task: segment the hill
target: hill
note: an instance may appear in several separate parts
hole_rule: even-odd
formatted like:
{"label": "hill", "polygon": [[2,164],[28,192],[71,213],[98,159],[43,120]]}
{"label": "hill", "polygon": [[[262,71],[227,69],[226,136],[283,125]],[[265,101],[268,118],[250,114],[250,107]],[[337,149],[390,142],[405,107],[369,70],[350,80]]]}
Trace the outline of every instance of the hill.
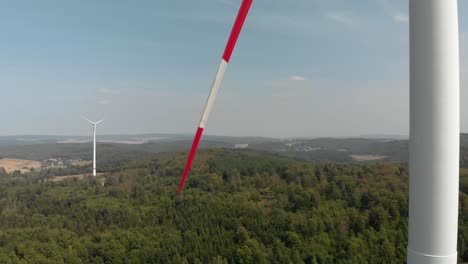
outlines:
{"label": "hill", "polygon": [[[409,153],[408,148],[408,140],[387,139],[379,138],[328,138],[306,139],[279,139],[252,137],[235,137],[213,136],[208,135],[201,140],[200,148],[245,149],[303,161],[327,161],[337,163],[357,164],[380,163],[397,163],[408,162]],[[118,163],[143,159],[157,153],[183,151],[189,150],[192,142],[192,136],[186,135],[155,134],[151,135],[104,136],[98,144],[98,163],[108,171]],[[20,138],[0,137],[0,157],[8,158],[32,160],[41,162],[47,159],[54,158],[85,160],[92,160],[92,142],[87,142],[85,137],[79,138],[24,136]],[[461,156],[460,161],[461,167],[468,167],[468,134],[461,134]]]}
{"label": "hill", "polygon": [[[336,139],[332,138],[318,139],[278,139],[254,137],[236,137],[214,136],[207,135],[201,142],[200,147],[205,148],[249,149],[309,161],[325,160],[335,162],[349,163],[358,161],[352,155],[367,155],[382,156],[381,162],[402,162],[407,160],[407,141],[376,139]],[[18,138],[12,137],[0,137],[0,157],[35,160],[40,161],[51,158],[82,159],[88,161],[91,157],[91,144],[88,137],[23,136]],[[192,136],[180,135],[154,134],[156,135],[102,136],[98,138],[98,158],[101,164],[115,159],[121,161],[138,160],[152,153],[170,152],[186,150],[190,148],[192,141]]]}

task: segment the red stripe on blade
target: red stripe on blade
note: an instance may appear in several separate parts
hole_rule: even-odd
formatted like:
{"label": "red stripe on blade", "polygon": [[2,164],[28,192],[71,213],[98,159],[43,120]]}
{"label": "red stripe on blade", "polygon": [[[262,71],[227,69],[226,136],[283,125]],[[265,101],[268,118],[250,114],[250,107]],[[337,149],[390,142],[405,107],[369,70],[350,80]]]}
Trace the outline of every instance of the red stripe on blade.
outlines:
{"label": "red stripe on blade", "polygon": [[230,59],[238,38],[245,20],[247,16],[249,10],[252,3],[252,0],[243,0],[243,1],[238,14],[232,30],[226,47],[223,55],[223,59],[228,63]]}
{"label": "red stripe on blade", "polygon": [[188,158],[179,187],[177,193],[179,194],[182,190],[186,179],[189,172],[199,143],[203,132],[203,128],[199,127],[197,130],[195,137],[193,141],[192,147],[190,152]]}

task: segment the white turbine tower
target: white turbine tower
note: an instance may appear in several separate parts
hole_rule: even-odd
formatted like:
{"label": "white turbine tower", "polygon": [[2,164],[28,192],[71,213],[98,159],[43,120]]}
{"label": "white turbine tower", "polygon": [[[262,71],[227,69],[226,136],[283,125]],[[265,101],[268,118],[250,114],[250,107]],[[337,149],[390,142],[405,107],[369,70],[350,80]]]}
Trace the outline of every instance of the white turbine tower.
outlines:
{"label": "white turbine tower", "polygon": [[100,120],[96,122],[94,122],[84,117],[81,117],[86,120],[93,125],[93,176],[96,176],[96,128],[97,124],[101,123],[104,120]]}
{"label": "white turbine tower", "polygon": [[407,264],[457,264],[457,245],[459,178],[460,101],[459,72],[459,38],[457,0],[410,0],[410,162],[409,207],[409,235]]}

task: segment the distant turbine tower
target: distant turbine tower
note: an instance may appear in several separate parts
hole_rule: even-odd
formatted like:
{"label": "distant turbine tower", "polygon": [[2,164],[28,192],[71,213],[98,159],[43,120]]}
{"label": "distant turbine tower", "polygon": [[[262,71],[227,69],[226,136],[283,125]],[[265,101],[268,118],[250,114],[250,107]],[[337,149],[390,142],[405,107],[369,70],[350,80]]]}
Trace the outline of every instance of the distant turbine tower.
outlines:
{"label": "distant turbine tower", "polygon": [[238,14],[231,33],[224,52],[221,63],[219,67],[203,112],[195,137],[192,146],[180,184],[177,193],[180,193],[183,188],[185,181],[189,171],[205,126],[209,115],[213,106],[216,96],[220,88],[221,83],[228,64],[233,51],[245,20],[253,0],[243,0]]}
{"label": "distant turbine tower", "polygon": [[81,117],[86,120],[93,125],[93,176],[96,176],[96,128],[97,124],[101,123],[104,120],[102,120],[95,122],[92,121],[84,117]]}

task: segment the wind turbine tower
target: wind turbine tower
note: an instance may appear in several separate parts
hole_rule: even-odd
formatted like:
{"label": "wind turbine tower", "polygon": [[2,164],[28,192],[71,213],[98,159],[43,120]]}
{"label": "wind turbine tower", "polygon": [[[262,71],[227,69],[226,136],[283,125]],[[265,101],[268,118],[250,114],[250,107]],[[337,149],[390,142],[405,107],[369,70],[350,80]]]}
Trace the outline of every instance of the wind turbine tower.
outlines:
{"label": "wind turbine tower", "polygon": [[94,122],[84,117],[81,117],[86,120],[93,125],[93,176],[96,176],[96,128],[97,124],[101,123],[104,120],[100,120],[96,122]]}
{"label": "wind turbine tower", "polygon": [[457,264],[458,202],[459,192],[460,103],[458,5],[457,0],[410,0],[410,166],[409,189],[409,238],[407,264]]}

